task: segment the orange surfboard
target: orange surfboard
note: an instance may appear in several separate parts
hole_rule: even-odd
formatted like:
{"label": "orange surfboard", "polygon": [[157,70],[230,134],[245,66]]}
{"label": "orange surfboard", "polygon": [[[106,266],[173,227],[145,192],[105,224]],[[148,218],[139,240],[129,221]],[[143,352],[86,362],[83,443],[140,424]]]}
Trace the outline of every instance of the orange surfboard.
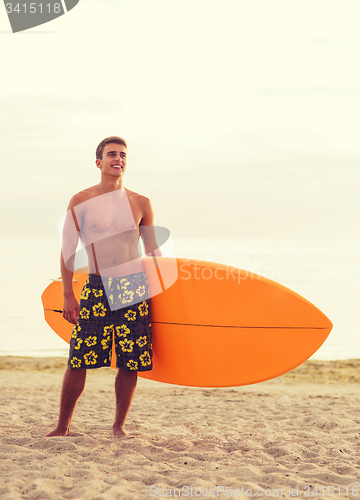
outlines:
{"label": "orange surfboard", "polygon": [[[158,381],[187,386],[216,387],[237,386],[258,383],[281,375],[298,366],[316,352],[326,339],[332,328],[332,323],[318,308],[304,298],[284,286],[253,273],[224,265],[194,260],[157,257],[157,269],[150,258],[143,259],[152,295],[153,371],[139,372],[139,376]],[[66,341],[70,341],[72,325],[62,318],[62,281],[54,281],[43,292],[42,299],[46,321],[56,333]],[[78,299],[87,275],[82,273],[74,273],[74,292]],[[178,271],[178,279],[160,294],[158,288],[167,282],[167,276],[173,276],[175,259]]]}

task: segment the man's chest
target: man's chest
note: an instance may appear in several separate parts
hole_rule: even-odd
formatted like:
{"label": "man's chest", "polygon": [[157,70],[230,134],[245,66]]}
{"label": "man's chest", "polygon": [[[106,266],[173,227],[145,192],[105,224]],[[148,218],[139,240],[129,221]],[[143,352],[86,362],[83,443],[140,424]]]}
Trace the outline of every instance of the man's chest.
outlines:
{"label": "man's chest", "polygon": [[125,195],[119,196],[118,193],[107,193],[106,195],[98,196],[84,203],[82,208],[81,227],[81,232],[88,236],[97,234],[106,237],[136,229],[139,225],[143,216],[141,208],[135,200]]}

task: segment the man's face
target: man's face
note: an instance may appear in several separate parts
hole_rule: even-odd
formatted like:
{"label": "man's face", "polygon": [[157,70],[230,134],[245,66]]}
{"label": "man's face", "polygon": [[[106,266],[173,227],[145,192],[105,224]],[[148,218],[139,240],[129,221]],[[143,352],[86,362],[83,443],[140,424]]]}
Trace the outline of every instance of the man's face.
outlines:
{"label": "man's face", "polygon": [[115,143],[110,143],[105,145],[103,152],[102,160],[96,160],[96,165],[102,170],[102,174],[111,176],[120,177],[124,175],[126,169],[127,151],[126,147],[123,145]]}

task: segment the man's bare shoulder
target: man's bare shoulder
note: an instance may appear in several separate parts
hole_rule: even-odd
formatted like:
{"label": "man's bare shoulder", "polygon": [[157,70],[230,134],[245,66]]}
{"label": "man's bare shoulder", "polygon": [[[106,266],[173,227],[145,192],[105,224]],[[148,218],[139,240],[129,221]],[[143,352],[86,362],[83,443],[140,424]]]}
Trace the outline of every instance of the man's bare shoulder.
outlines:
{"label": "man's bare shoulder", "polygon": [[151,204],[150,199],[145,196],[125,188],[126,189],[126,193],[129,199],[133,200],[135,202],[140,206],[144,208],[149,207]]}
{"label": "man's bare shoulder", "polygon": [[84,202],[99,195],[99,190],[97,185],[96,185],[85,189],[75,194],[70,200],[68,209],[74,208],[75,206],[79,205]]}
{"label": "man's bare shoulder", "polygon": [[141,214],[141,220],[140,225],[152,225],[154,218],[154,214],[152,206],[150,199],[145,196],[141,195],[138,193],[125,189],[130,203],[134,203],[138,207]]}

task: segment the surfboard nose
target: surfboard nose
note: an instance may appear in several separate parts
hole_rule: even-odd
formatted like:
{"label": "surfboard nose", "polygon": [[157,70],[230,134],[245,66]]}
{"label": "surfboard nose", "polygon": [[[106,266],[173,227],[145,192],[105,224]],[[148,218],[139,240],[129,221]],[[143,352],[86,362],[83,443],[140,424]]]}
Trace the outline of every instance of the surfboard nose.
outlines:
{"label": "surfboard nose", "polygon": [[276,315],[280,322],[277,326],[290,326],[304,328],[314,328],[326,330],[329,334],[333,326],[333,325],[329,318],[317,307],[312,303],[297,293],[287,288],[277,284],[278,291],[282,296],[282,303],[268,302],[275,310],[278,309],[278,314]]}
{"label": "surfboard nose", "polygon": [[313,308],[317,309],[319,317],[317,319],[322,328],[327,329],[329,330],[329,334],[333,327],[333,323],[330,320],[322,311],[312,304]]}

